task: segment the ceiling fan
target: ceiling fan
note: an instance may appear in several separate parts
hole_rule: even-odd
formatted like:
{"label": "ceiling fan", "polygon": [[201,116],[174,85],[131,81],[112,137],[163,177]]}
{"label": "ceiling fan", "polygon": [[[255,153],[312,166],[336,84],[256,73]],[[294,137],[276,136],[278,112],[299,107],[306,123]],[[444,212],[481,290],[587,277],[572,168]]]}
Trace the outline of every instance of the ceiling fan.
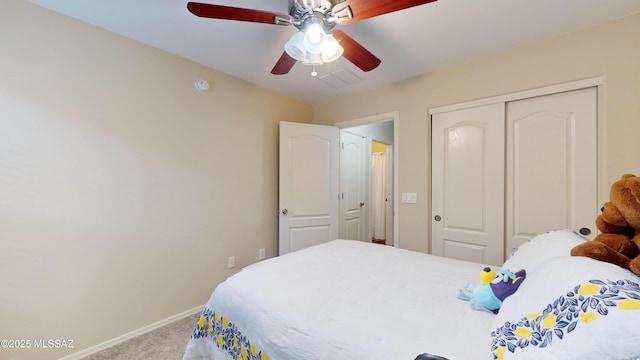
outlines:
{"label": "ceiling fan", "polygon": [[333,29],[336,25],[344,25],[393,12],[432,2],[437,0],[289,0],[288,15],[257,10],[194,2],[188,2],[187,7],[190,12],[199,17],[251,22],[297,27],[298,31],[284,46],[285,50],[271,71],[272,74],[279,75],[287,74],[297,61],[314,66],[312,75],[316,75],[315,66],[333,61],[342,56],[365,72],[374,70],[382,61],[341,30]]}

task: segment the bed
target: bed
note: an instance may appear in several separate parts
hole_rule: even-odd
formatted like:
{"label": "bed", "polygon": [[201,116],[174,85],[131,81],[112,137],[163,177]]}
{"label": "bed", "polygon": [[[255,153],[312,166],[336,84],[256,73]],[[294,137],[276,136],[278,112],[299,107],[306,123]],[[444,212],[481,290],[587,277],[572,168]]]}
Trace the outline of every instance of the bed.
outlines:
{"label": "bed", "polygon": [[514,359],[631,359],[640,357],[640,281],[634,274],[616,266],[586,258],[569,256],[569,249],[587,240],[568,229],[542,234],[526,242],[503,264],[502,268],[527,270],[527,277],[518,290],[504,301],[498,314],[471,309],[469,303],[456,298],[457,291],[470,283],[477,283],[480,272],[486,265],[445,258],[381,245],[345,240],[337,240],[250,265],[216,287],[193,329],[183,359],[236,360],[240,359],[279,360],[413,360],[419,357],[469,360]]}

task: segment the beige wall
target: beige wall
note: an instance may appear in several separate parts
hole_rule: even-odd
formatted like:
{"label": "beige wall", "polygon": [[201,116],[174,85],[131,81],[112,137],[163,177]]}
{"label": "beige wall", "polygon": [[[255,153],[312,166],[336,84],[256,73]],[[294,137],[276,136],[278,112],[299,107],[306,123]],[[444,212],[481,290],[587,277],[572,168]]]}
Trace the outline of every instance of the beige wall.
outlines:
{"label": "beige wall", "polygon": [[[205,304],[214,286],[233,272],[226,268],[227,256],[235,255],[237,268],[258,260],[258,248],[265,248],[269,258],[277,253],[278,121],[312,121],[311,106],[150,47],[19,0],[3,0],[0,9],[0,339],[74,339],[74,349],[0,351],[1,359],[57,359]],[[212,90],[199,94],[193,85],[196,78],[208,79]]]}
{"label": "beige wall", "polygon": [[640,143],[638,139],[640,128],[640,13],[607,24],[536,43],[438,71],[364,93],[316,106],[314,110],[314,123],[331,124],[399,110],[400,126],[398,148],[400,153],[399,170],[400,192],[418,192],[418,204],[400,204],[399,237],[401,247],[421,251],[428,251],[429,223],[429,129],[428,112],[430,108],[600,76],[605,76],[600,94],[599,167],[600,192],[599,201],[603,202],[608,195],[608,188],[623,172],[634,172],[640,175]]}

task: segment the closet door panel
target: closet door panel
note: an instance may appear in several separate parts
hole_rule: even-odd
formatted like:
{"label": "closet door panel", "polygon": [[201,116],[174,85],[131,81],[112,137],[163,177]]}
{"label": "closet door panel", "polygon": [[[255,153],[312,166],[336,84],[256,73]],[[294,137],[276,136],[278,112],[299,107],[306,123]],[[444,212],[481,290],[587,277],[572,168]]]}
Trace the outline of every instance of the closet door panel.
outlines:
{"label": "closet door panel", "polygon": [[512,171],[513,202],[512,203],[514,232],[527,236],[534,235],[544,228],[549,229],[557,229],[562,228],[566,225],[567,203],[568,193],[570,186],[566,183],[569,178],[568,163],[571,152],[566,139],[570,139],[571,117],[567,114],[542,112],[529,114],[522,118],[513,120],[513,149],[510,155],[513,159]]}
{"label": "closet door panel", "polygon": [[596,169],[596,135],[597,131],[596,88],[572,91],[511,102],[507,103],[507,167],[506,232],[506,249],[508,254],[523,242],[540,233],[552,230],[568,228],[578,231],[582,228],[590,228],[592,236],[595,232],[594,223],[597,214]]}
{"label": "closet door panel", "polygon": [[504,103],[499,103],[475,108],[452,111],[433,115],[432,126],[432,254],[463,260],[500,265],[503,260],[504,214]]}

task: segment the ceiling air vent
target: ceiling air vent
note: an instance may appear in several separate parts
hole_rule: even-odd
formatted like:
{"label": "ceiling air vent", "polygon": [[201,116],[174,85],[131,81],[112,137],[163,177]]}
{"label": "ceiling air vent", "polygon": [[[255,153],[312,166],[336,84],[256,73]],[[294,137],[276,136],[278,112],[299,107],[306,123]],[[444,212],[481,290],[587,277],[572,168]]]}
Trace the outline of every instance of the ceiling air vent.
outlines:
{"label": "ceiling air vent", "polygon": [[361,81],[361,79],[347,69],[339,69],[326,74],[320,75],[319,74],[318,79],[322,81],[336,89],[340,88],[357,83]]}

